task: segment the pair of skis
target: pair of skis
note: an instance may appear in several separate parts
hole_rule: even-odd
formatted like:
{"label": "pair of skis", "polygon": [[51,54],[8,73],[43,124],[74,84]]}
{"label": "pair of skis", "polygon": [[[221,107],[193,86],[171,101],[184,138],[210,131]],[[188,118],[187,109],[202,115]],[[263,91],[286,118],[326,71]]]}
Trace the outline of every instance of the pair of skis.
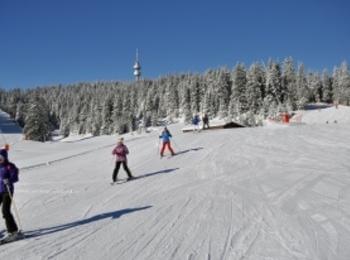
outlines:
{"label": "pair of skis", "polygon": [[7,237],[0,239],[0,245],[2,245],[10,243],[17,241],[22,240],[28,237],[26,236],[25,235],[25,234],[20,231],[18,232],[12,237]]}
{"label": "pair of skis", "polygon": [[130,179],[119,179],[115,182],[111,182],[110,184],[113,185],[111,186],[125,183],[135,180],[139,178],[136,177],[134,177]]}

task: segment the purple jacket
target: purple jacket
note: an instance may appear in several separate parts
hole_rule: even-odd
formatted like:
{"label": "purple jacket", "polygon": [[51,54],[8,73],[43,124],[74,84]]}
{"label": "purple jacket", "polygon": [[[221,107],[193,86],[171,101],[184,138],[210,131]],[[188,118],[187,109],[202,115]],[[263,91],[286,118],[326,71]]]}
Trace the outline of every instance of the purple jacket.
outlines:
{"label": "purple jacket", "polygon": [[11,178],[9,170],[7,169],[7,165],[3,163],[4,164],[0,164],[0,193],[8,192],[7,188],[2,180],[7,179],[9,180],[9,187],[12,194],[14,192],[14,188],[13,181]]}
{"label": "purple jacket", "polygon": [[127,154],[129,154],[129,151],[126,145],[122,144],[119,144],[113,149],[112,154],[115,155],[116,155],[116,161],[119,162],[127,161]]}

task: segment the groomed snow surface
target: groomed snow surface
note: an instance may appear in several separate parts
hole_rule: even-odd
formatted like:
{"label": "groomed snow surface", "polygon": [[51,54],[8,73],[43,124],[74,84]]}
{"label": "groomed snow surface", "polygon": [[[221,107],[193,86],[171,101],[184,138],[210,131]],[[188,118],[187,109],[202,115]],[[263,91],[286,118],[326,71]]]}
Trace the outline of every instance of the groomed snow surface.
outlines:
{"label": "groomed snow surface", "polygon": [[[112,186],[110,184],[114,163],[111,152],[118,136],[105,136],[44,143],[24,141],[19,133],[3,133],[3,141],[11,143],[10,158],[21,168],[20,182],[16,184],[15,201],[18,208],[23,229],[30,238],[1,246],[0,259],[108,259],[127,260],[142,259],[157,260],[174,259],[178,260],[271,259],[281,260],[288,259],[350,259],[350,107],[303,111],[301,123],[286,127],[245,128],[205,131],[198,133],[182,133],[180,124],[168,126],[174,137],[173,147],[179,155],[160,159],[158,151],[158,131],[140,135],[125,135],[125,142],[130,151],[129,164],[133,174],[139,178],[134,181]],[[5,225],[0,221],[0,236],[5,234]],[[122,168],[118,177],[126,178]]]}

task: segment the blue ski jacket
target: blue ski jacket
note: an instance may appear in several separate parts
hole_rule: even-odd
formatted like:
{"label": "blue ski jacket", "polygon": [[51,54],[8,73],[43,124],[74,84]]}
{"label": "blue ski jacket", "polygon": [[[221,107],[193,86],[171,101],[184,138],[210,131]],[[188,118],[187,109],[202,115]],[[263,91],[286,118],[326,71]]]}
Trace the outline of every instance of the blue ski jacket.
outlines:
{"label": "blue ski jacket", "polygon": [[197,114],[192,120],[192,124],[197,125],[198,125],[198,124],[200,121],[199,117]]}
{"label": "blue ski jacket", "polygon": [[169,131],[164,130],[160,136],[159,137],[161,140],[162,138],[163,143],[170,142],[170,139],[172,136]]}

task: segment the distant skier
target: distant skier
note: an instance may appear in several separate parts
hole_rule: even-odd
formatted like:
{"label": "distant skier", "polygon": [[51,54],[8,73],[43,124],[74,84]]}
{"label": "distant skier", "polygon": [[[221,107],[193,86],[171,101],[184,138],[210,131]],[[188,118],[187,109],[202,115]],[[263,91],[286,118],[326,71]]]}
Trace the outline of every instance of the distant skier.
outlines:
{"label": "distant skier", "polygon": [[129,151],[126,145],[123,143],[124,139],[122,138],[121,137],[118,141],[117,146],[113,149],[112,154],[116,156],[116,163],[112,178],[113,182],[115,182],[117,181],[117,177],[120,167],[121,164],[123,164],[123,167],[126,172],[128,176],[128,180],[130,180],[134,178],[129,169],[127,163],[127,154],[129,154]]}
{"label": "distant skier", "polygon": [[7,150],[1,148],[0,153],[0,205],[2,205],[2,213],[5,220],[8,235],[3,239],[2,238],[1,242],[10,242],[15,240],[21,236],[21,232],[18,231],[18,228],[14,218],[11,212],[11,206],[14,190],[14,182],[18,181],[18,170],[19,169],[15,168],[16,172],[14,174],[13,171],[15,166],[11,163],[8,160],[7,154]]}
{"label": "distant skier", "polygon": [[169,130],[168,130],[166,126],[159,137],[161,139],[162,139],[163,144],[161,149],[160,156],[163,157],[165,148],[168,147],[168,148],[171,153],[171,155],[175,155],[175,153],[172,148],[171,146],[170,139],[172,136]]}
{"label": "distant skier", "polygon": [[209,130],[209,119],[207,114],[204,114],[203,119],[202,117],[203,123],[203,129],[205,129],[207,127]]}
{"label": "distant skier", "polygon": [[193,130],[195,131],[199,131],[199,125],[200,119],[198,115],[196,114],[195,114],[192,120],[192,123],[194,127]]}

